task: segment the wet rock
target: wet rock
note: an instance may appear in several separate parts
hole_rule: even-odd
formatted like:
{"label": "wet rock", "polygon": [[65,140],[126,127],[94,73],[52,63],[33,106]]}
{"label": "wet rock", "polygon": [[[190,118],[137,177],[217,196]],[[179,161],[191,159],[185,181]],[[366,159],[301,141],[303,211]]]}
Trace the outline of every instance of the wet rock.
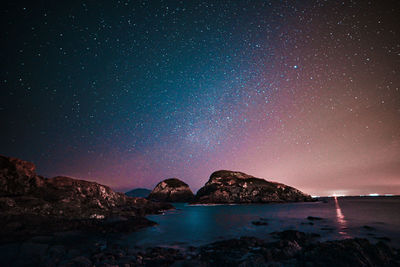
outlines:
{"label": "wet rock", "polygon": [[307,249],[306,253],[302,254],[300,261],[302,262],[306,262],[311,266],[398,266],[399,260],[395,253],[387,246],[381,243],[374,245],[365,239],[345,239],[347,240],[330,241],[322,243],[319,243]]}
{"label": "wet rock", "polygon": [[253,225],[260,226],[265,226],[269,224],[265,221],[253,221],[251,222]]}
{"label": "wet rock", "polygon": [[206,263],[198,260],[188,259],[184,260],[179,260],[174,262],[171,266],[172,267],[205,267],[210,265]]}
{"label": "wet rock", "polygon": [[366,230],[371,231],[375,231],[376,229],[376,228],[366,225],[365,225],[362,227]]}
{"label": "wet rock", "polygon": [[211,176],[209,180],[197,193],[194,203],[257,203],[286,202],[313,201],[311,197],[292,187],[279,183],[267,181],[263,179],[254,177],[250,175],[240,172],[223,170],[214,172]]}
{"label": "wet rock", "polygon": [[292,230],[280,232],[274,234],[281,239],[276,242],[266,242],[262,240],[251,237],[217,242],[200,248],[200,258],[202,262],[225,266],[229,264],[235,266],[262,266],[266,265],[271,266],[398,266],[399,262],[399,253],[382,243],[374,245],[363,239],[350,239],[325,242],[321,243],[313,241],[312,235]]}
{"label": "wet rock", "polygon": [[283,240],[279,243],[280,251],[280,255],[277,255],[277,258],[280,258],[285,259],[293,257],[299,253],[302,249],[302,247],[298,244],[296,240],[288,241],[290,240]]}
{"label": "wet rock", "polygon": [[383,241],[389,242],[392,240],[388,237],[383,237],[385,236],[381,237],[374,237],[375,239]]}
{"label": "wet rock", "polygon": [[338,266],[399,266],[399,251],[391,248],[381,242],[373,245],[364,239],[351,239],[323,242],[316,242],[313,235],[291,230],[281,232],[273,233],[279,240],[271,242],[254,237],[242,237],[238,239],[223,240],[199,247],[189,247],[185,249],[179,249],[160,247],[134,248],[123,247],[117,244],[113,244],[103,251],[90,254],[92,256],[80,256],[64,260],[53,265],[70,266],[89,266],[88,264],[99,266],[219,266]]}
{"label": "wet rock", "polygon": [[290,241],[296,241],[299,245],[309,244],[313,242],[314,242],[315,238],[317,238],[321,236],[319,234],[311,233],[306,233],[294,230],[284,230],[286,231],[279,232],[275,232],[271,233],[271,235],[281,240]]}
{"label": "wet rock", "polygon": [[162,181],[156,185],[156,186],[149,195],[147,199],[155,201],[174,202],[189,202],[193,200],[194,196],[193,192],[192,192],[187,184],[176,178],[171,178]]}
{"label": "wet rock", "polygon": [[305,240],[307,236],[305,233],[294,230],[284,230],[286,231],[278,232],[274,232],[270,234],[273,235],[283,240],[293,240],[291,241],[298,240]]}
{"label": "wet rock", "polygon": [[319,221],[324,219],[320,217],[309,216],[308,215],[307,220],[314,221]]}
{"label": "wet rock", "polygon": [[232,265],[237,265],[239,262],[246,261],[246,258],[251,258],[251,255],[259,254],[261,250],[259,249],[253,249],[255,248],[259,248],[264,245],[264,241],[260,239],[253,237],[243,237],[239,239],[234,239],[226,240],[215,242],[209,245],[204,246],[200,248],[200,259],[204,262],[212,262],[212,265],[221,265],[225,266]]}
{"label": "wet rock", "polygon": [[76,257],[71,260],[66,261],[61,263],[60,266],[65,267],[89,267],[93,266],[91,261],[86,257],[82,256],[77,256],[79,257]]}

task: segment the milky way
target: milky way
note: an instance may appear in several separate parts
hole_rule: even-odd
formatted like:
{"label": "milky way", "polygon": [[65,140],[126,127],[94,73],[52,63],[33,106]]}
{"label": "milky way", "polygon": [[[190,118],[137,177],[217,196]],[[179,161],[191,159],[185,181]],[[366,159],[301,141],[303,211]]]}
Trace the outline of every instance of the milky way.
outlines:
{"label": "milky way", "polygon": [[0,153],[36,162],[39,173],[48,177],[63,175],[98,181],[121,191],[139,187],[152,187],[163,178],[179,177],[196,190],[202,186],[213,171],[220,169],[238,170],[260,177],[289,184],[313,195],[386,193],[400,194],[400,33],[397,26],[400,9],[399,1],[176,1],[87,1],[79,3],[35,2],[24,5],[10,2],[1,9],[2,35],[0,108],[1,126]]}

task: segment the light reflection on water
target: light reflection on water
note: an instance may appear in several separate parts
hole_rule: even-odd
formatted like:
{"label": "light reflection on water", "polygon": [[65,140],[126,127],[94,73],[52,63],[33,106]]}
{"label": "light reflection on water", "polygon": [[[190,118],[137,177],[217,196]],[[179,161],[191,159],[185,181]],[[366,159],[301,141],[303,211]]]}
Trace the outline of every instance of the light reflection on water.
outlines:
{"label": "light reflection on water", "polygon": [[[324,202],[247,205],[234,205],[194,206],[176,203],[176,210],[167,212],[163,215],[151,215],[147,217],[159,224],[154,227],[150,227],[123,237],[132,244],[147,246],[184,244],[189,245],[200,245],[210,243],[222,239],[237,238],[241,236],[254,236],[267,239],[271,237],[270,232],[281,231],[289,229],[312,233],[321,234],[321,241],[357,237],[367,238],[373,241],[380,237],[388,236],[392,239],[391,244],[400,244],[400,214],[398,210],[400,203],[400,197],[378,198],[359,197],[349,198],[329,198]],[[255,226],[251,222],[262,219],[269,224],[265,226]],[[323,218],[321,220],[309,221],[308,216]]]}
{"label": "light reflection on water", "polygon": [[336,215],[337,222],[339,226],[339,234],[346,238],[350,238],[351,236],[346,232],[347,228],[347,222],[343,214],[338,201],[337,197],[335,195],[334,199],[335,203]]}

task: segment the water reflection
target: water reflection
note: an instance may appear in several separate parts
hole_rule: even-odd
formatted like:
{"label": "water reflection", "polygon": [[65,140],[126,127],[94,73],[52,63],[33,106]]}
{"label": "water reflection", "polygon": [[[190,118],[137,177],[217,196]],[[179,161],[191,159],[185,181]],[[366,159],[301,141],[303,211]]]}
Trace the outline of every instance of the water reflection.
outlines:
{"label": "water reflection", "polygon": [[339,225],[339,234],[343,236],[344,237],[348,238],[350,237],[346,231],[345,231],[347,228],[347,221],[346,221],[339,204],[337,197],[336,196],[334,197],[336,213],[336,218]]}

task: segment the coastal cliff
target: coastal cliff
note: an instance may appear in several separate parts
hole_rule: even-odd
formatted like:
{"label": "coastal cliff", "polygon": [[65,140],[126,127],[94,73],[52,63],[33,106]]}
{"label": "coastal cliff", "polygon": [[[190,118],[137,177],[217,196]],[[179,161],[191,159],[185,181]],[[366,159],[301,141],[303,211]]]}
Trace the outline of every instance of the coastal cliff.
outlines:
{"label": "coastal cliff", "polygon": [[115,192],[107,186],[92,182],[65,177],[45,178],[36,174],[34,164],[29,162],[0,155],[0,227],[2,227],[2,236],[18,233],[22,236],[25,234],[45,232],[55,230],[88,229],[92,228],[96,230],[109,231],[129,231],[156,224],[143,217],[147,214],[158,213],[163,210],[173,208],[170,204],[153,202],[142,198],[135,198],[129,197],[122,193]]}

